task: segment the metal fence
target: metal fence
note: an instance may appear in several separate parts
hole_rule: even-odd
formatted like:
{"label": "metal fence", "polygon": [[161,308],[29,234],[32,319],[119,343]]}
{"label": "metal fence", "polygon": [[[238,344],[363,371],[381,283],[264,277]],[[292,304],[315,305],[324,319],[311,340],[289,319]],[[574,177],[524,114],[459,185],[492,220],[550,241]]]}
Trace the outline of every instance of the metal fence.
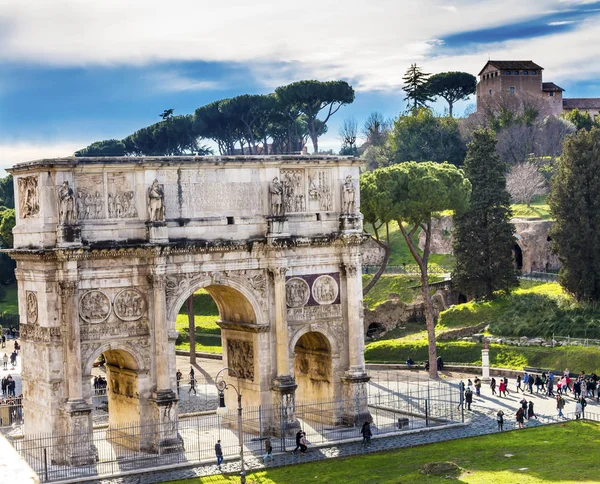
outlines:
{"label": "metal fence", "polygon": [[[234,411],[222,417],[213,412],[179,418],[170,429],[154,424],[146,425],[136,422],[126,426],[98,426],[89,433],[64,435],[41,435],[22,437],[8,436],[12,443],[44,482],[95,476],[99,477],[115,475],[125,471],[179,464],[198,464],[214,462],[214,444],[220,439],[225,459],[236,459],[239,452],[237,415]],[[432,427],[459,421],[458,392],[450,386],[440,387],[437,392],[417,384],[408,392],[394,391],[389,384],[384,391],[376,393],[373,389],[369,389],[367,401],[372,420],[371,430],[374,436],[428,427]],[[295,414],[310,445],[325,445],[360,437],[360,421],[357,426],[344,424],[344,409],[354,406],[355,401],[336,400],[332,401],[296,403]],[[243,410],[243,430],[244,452],[248,459],[260,457],[264,452],[264,440],[269,436],[275,452],[293,450],[296,445],[294,435],[299,427],[289,428],[285,422],[283,407],[250,407]],[[282,437],[280,432],[268,423],[279,420],[279,425],[274,425],[286,430],[287,437]],[[170,443],[158,453],[156,443],[170,439]]]}
{"label": "metal fence", "polygon": [[550,272],[541,272],[533,271],[528,273],[518,273],[518,277],[521,279],[538,281],[553,282],[558,282],[558,274]]}

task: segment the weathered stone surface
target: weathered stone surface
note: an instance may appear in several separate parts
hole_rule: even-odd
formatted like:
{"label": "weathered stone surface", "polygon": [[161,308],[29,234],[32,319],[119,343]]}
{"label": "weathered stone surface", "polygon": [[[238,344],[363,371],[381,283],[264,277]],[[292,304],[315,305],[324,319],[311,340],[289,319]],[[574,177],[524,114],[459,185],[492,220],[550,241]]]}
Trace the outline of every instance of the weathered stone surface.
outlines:
{"label": "weathered stone surface", "polygon": [[[549,232],[554,222],[550,220],[515,218],[511,220],[515,227],[517,244],[522,252],[522,271],[526,273],[540,271],[557,270],[560,266],[558,258],[555,254],[551,253]],[[433,221],[432,226],[431,252],[435,254],[452,254],[452,232],[454,228],[452,217],[442,217]],[[422,250],[425,240],[423,231],[419,236],[419,246]]]}
{"label": "weathered stone surface", "polygon": [[380,265],[383,261],[385,255],[385,251],[373,238],[369,238],[361,245],[361,259],[362,265]]}
{"label": "weathered stone surface", "polygon": [[[20,314],[27,315],[22,325],[25,434],[52,432],[57,434],[90,428],[91,420],[85,407],[91,402],[90,374],[93,363],[102,353],[106,361],[110,430],[117,441],[152,452],[170,452],[181,448],[176,433],[178,413],[175,377],[175,319],[184,301],[201,287],[211,294],[220,310],[224,365],[235,369],[227,378],[238,378],[245,406],[284,404],[288,428],[294,428],[294,395],[313,400],[352,398],[356,404],[332,410],[332,420],[360,420],[365,414],[364,387],[368,378],[365,374],[360,246],[363,241],[358,184],[360,162],[352,158],[292,156],[286,157],[65,158],[20,164],[11,169],[17,188],[17,225],[14,231],[15,249],[8,251],[17,261]],[[92,452],[76,453],[67,447],[55,458],[67,463],[94,457]],[[62,232],[75,218],[82,237],[66,245]],[[286,232],[271,231],[269,223],[275,211],[286,214],[281,220]],[[156,431],[143,436],[123,424],[153,424]],[[264,428],[275,429],[281,422],[281,415],[265,414]],[[237,407],[235,392],[225,392],[228,407]],[[84,442],[78,442],[79,449],[93,449]],[[275,178],[282,185],[273,193]]]}

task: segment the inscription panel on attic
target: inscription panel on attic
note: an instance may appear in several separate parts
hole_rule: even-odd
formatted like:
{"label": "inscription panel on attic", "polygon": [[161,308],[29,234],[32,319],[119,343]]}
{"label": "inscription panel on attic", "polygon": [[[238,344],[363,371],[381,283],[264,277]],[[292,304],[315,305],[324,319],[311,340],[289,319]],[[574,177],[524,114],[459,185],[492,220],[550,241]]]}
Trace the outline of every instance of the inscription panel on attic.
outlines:
{"label": "inscription panel on attic", "polygon": [[204,169],[202,170],[157,170],[157,179],[164,185],[166,214],[166,218],[193,218],[207,213],[232,212],[249,212],[254,214],[262,213],[262,201],[260,171],[256,169],[237,170],[234,180],[227,180],[225,171],[214,169]]}

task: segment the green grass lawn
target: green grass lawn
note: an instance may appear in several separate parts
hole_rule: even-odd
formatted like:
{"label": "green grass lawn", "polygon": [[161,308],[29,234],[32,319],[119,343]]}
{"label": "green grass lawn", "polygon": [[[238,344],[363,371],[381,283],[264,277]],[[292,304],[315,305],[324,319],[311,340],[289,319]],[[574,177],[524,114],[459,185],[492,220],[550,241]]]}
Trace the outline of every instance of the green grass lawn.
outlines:
{"label": "green grass lawn", "polygon": [[6,291],[6,295],[0,303],[0,314],[5,314],[18,315],[18,304],[17,283],[5,286]]}
{"label": "green grass lawn", "polygon": [[535,197],[529,206],[526,204],[513,204],[511,207],[513,213],[513,217],[524,218],[540,218],[544,220],[547,220],[552,218],[549,205],[547,203],[547,195]]}
{"label": "green grass lawn", "polygon": [[[195,332],[196,350],[201,352],[218,353],[222,353],[221,339],[220,335],[221,331],[216,322],[219,318],[219,312],[216,304],[210,295],[203,288],[194,294],[194,310]],[[189,340],[189,326],[187,312],[187,304],[183,303],[176,320],[176,328],[180,333],[176,346],[178,350],[189,351],[190,347]]]}
{"label": "green grass lawn", "polygon": [[[401,301],[407,303],[412,302],[416,296],[420,295],[420,280],[419,276],[413,275],[403,275],[383,274],[377,283],[368,293],[363,300],[371,310],[389,299],[389,294],[398,294]],[[363,287],[373,278],[373,274],[363,274]],[[442,276],[429,276],[429,282],[437,282],[443,280]]]}
{"label": "green grass lawn", "polygon": [[[598,458],[598,446],[600,442],[600,425],[592,422],[571,422],[561,424],[462,439],[343,459],[330,459],[313,463],[269,469],[253,473],[248,476],[248,482],[264,484],[291,484],[310,482],[322,484],[354,483],[361,484],[430,484],[452,482],[468,484],[534,484],[553,483],[567,484],[600,482],[600,462]],[[239,484],[239,477],[218,475],[172,482],[171,484]],[[437,474],[423,474],[423,466],[433,462],[452,462],[459,468],[454,472]]]}

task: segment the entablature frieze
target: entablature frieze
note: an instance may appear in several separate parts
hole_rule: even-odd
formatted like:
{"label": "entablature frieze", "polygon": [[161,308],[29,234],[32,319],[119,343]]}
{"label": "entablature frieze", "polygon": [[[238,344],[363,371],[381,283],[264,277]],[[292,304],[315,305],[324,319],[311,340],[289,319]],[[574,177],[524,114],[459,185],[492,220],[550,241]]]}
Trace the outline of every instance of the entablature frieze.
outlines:
{"label": "entablature frieze", "polygon": [[17,261],[53,261],[57,262],[99,259],[133,258],[148,259],[181,255],[235,252],[252,253],[262,253],[307,247],[325,247],[329,246],[338,248],[361,245],[366,238],[364,234],[331,234],[326,236],[304,237],[289,237],[277,239],[269,242],[265,239],[235,241],[186,241],[184,245],[178,246],[176,242],[165,245],[141,245],[117,248],[87,247],[70,249],[66,248],[56,249],[52,248],[44,249],[6,249],[2,251]]}

